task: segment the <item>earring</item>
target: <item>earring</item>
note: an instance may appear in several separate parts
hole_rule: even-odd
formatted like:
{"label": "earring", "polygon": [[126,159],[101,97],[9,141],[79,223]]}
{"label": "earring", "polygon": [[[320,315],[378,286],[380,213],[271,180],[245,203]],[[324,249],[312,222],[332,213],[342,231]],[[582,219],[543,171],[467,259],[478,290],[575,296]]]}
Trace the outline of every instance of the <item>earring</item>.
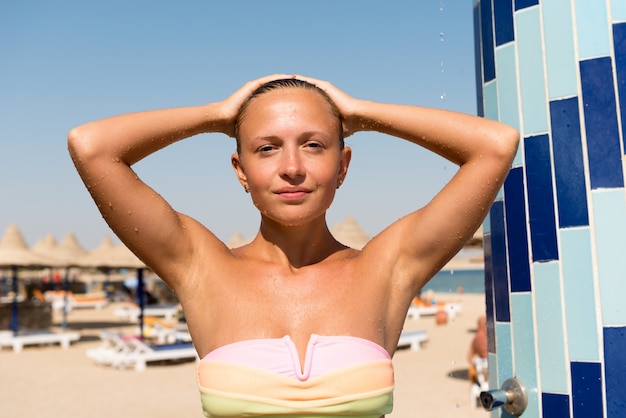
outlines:
{"label": "earring", "polygon": [[339,189],[343,182],[342,178],[341,180],[340,178],[337,183],[337,189]]}
{"label": "earring", "polygon": [[249,193],[249,189],[246,185],[244,188],[244,189],[246,193]]}

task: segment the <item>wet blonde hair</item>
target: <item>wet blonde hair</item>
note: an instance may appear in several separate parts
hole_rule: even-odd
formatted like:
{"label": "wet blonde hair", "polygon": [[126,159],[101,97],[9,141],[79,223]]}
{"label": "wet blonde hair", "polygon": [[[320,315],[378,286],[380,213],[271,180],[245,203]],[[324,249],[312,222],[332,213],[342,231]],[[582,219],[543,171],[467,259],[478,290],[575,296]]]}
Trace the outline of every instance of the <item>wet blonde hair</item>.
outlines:
{"label": "wet blonde hair", "polygon": [[344,149],[343,122],[341,114],[335,104],[325,91],[313,84],[306,81],[293,78],[281,79],[271,81],[264,84],[255,90],[246,100],[241,107],[238,115],[235,121],[234,132],[237,145],[237,152],[241,152],[240,131],[241,125],[246,115],[248,107],[253,100],[261,95],[278,89],[289,88],[300,88],[318,93],[330,106],[331,114],[337,118],[339,127],[338,133],[338,137],[340,144],[340,149]]}

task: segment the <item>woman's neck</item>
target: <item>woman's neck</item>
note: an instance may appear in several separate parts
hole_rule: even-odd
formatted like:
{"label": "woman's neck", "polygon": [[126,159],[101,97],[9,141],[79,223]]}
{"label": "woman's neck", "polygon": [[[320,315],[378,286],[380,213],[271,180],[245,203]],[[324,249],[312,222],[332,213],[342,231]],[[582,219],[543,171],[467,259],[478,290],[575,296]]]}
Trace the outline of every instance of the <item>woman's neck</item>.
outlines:
{"label": "woman's neck", "polygon": [[324,216],[304,225],[292,226],[281,225],[267,218],[262,218],[259,232],[251,244],[258,251],[261,257],[269,259],[275,262],[284,263],[294,270],[317,263],[346,248],[333,237],[329,230]]}

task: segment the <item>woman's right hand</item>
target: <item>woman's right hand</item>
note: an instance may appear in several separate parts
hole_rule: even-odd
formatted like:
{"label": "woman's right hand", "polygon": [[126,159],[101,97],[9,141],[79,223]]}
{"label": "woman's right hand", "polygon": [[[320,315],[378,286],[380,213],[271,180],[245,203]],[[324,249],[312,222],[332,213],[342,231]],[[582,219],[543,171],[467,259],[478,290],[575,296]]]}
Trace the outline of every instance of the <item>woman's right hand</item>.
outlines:
{"label": "woman's right hand", "polygon": [[220,107],[221,113],[225,124],[222,130],[224,134],[234,137],[235,133],[235,123],[240,111],[241,107],[254,91],[266,83],[276,80],[290,78],[294,78],[294,75],[282,74],[273,74],[250,81],[246,83],[240,88],[223,101],[217,103]]}

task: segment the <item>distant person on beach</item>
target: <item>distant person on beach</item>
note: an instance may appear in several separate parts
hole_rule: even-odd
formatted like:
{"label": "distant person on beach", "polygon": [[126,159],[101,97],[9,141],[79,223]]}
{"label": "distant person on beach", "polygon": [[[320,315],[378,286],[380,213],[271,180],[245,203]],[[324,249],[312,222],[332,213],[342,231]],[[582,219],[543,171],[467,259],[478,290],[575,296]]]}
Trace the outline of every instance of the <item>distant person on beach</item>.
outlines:
{"label": "distant person on beach", "polygon": [[488,355],[486,317],[484,316],[480,316],[477,322],[477,330],[468,350],[467,360],[470,365],[469,372],[469,378],[470,382],[474,382],[476,375],[476,370],[474,362],[476,358],[481,359],[486,359]]}
{"label": "distant person on beach", "polygon": [[[498,122],[449,111],[407,105],[385,104],[353,98],[327,82],[300,76],[274,75],[248,82],[225,100],[204,105],[126,114],[85,124],[69,132],[69,149],[75,165],[105,220],[125,244],[173,289],[180,301],[199,357],[198,379],[205,416],[337,416],[380,417],[392,410],[393,375],[392,360],[411,300],[430,278],[454,256],[480,225],[505,178],[517,148],[518,131]],[[325,213],[346,178],[352,152],[343,139],[359,131],[376,131],[384,134],[377,145],[380,158],[395,158],[385,153],[385,143],[397,137],[423,147],[460,166],[455,175],[427,205],[394,222],[359,251],[342,245],[330,234]],[[260,230],[251,243],[232,250],[196,220],[174,210],[163,197],[138,178],[131,166],[147,156],[182,139],[205,133],[221,133],[236,138],[236,150],[231,159],[236,177],[260,213]],[[397,179],[409,194],[414,183],[429,179]],[[195,178],[182,186],[194,191]],[[217,163],[207,154],[207,164]]]}

